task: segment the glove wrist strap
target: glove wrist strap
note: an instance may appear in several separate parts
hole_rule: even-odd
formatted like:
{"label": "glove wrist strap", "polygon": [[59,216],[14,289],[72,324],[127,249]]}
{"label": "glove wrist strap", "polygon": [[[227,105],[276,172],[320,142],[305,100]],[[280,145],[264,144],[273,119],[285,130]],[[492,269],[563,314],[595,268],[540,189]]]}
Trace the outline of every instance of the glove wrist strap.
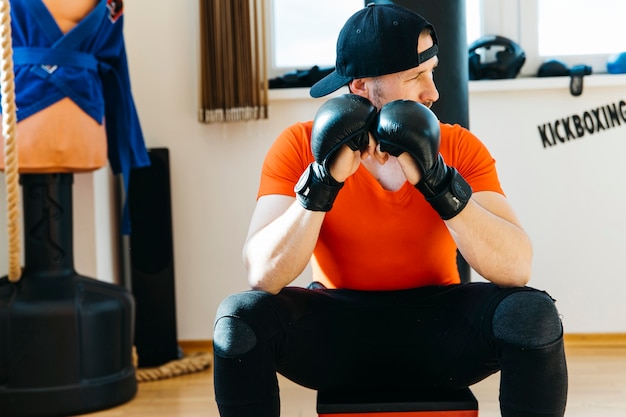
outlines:
{"label": "glove wrist strap", "polygon": [[337,181],[328,173],[324,167],[316,162],[312,162],[302,175],[294,188],[297,200],[306,210],[329,212],[332,207],[337,195],[344,184]]}
{"label": "glove wrist strap", "polygon": [[437,212],[443,220],[448,220],[454,217],[464,209],[472,195],[472,188],[458,172],[455,168],[448,167],[448,172],[444,181],[443,189],[436,194],[433,195],[430,187],[422,181],[416,185],[416,188],[424,194],[426,199]]}

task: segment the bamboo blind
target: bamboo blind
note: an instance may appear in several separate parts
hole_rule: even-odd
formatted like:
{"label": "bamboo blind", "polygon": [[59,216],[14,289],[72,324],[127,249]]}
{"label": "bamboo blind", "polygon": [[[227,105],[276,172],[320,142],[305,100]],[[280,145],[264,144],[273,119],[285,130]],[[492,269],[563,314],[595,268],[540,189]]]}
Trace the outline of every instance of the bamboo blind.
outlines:
{"label": "bamboo blind", "polygon": [[207,123],[263,119],[267,119],[268,86],[266,67],[265,24],[265,0],[200,0],[201,56],[201,103],[199,111],[199,122]]}

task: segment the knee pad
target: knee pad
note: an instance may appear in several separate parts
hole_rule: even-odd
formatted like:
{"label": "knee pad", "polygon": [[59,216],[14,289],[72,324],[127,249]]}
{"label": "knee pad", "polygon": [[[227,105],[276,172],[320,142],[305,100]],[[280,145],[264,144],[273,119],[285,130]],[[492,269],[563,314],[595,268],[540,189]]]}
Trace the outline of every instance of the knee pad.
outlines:
{"label": "knee pad", "polygon": [[256,346],[257,340],[256,336],[248,324],[236,317],[220,317],[216,322],[214,328],[214,339],[213,344],[215,353],[220,356],[230,358],[242,355],[250,351]]}
{"label": "knee pad", "polygon": [[497,341],[517,346],[530,347],[541,347],[554,342],[562,336],[562,326],[559,314],[554,304],[554,300],[544,292],[533,290],[516,291],[505,297],[495,308],[492,324],[493,334]]}
{"label": "knee pad", "polygon": [[231,358],[243,355],[253,349],[257,343],[257,336],[251,327],[242,317],[243,313],[250,302],[246,294],[236,294],[230,296],[223,301],[218,309],[214,329],[213,345],[215,354],[227,358]]}

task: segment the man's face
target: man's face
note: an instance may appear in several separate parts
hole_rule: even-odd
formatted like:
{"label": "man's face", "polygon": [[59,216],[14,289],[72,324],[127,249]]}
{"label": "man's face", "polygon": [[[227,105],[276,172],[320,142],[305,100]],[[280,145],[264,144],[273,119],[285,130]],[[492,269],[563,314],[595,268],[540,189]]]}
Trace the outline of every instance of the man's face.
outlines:
{"label": "man's face", "polygon": [[[401,99],[406,99],[416,101],[429,107],[439,98],[439,94],[434,82],[434,71],[438,64],[438,56],[434,57],[422,63],[418,66],[407,70],[391,74],[365,79],[365,81],[368,85],[368,97],[377,108],[381,108],[385,104],[391,101]],[[418,43],[418,54],[431,47],[433,43],[432,37],[426,33],[422,33],[419,38]]]}
{"label": "man's face", "polygon": [[[379,109],[385,104],[392,101],[405,99],[416,101],[430,108],[434,102],[438,100],[439,94],[434,83],[434,71],[438,64],[438,58],[435,56],[416,67],[408,70],[382,76],[358,79],[353,80],[350,85],[350,91],[367,98]],[[385,165],[390,158],[395,158],[386,153],[381,151],[374,138],[371,134],[367,152],[363,152],[362,159],[372,157],[381,165]],[[429,33],[422,33],[418,40],[418,54],[431,47],[434,43]],[[410,157],[408,163],[415,164]]]}

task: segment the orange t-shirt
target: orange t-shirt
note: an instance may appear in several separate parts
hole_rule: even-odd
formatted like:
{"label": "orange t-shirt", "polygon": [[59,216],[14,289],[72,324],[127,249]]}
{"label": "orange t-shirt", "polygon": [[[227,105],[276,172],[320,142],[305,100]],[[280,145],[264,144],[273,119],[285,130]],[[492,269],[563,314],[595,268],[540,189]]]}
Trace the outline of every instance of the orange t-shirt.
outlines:
{"label": "orange t-shirt", "polygon": [[[313,278],[329,288],[343,288],[363,290],[392,290],[412,288],[429,285],[446,285],[460,282],[456,261],[456,246],[445,224],[416,188],[407,182],[396,192],[386,191],[362,164],[355,173],[346,180],[334,203],[332,210],[326,214],[311,261]],[[263,165],[258,196],[274,194],[295,196],[294,186],[313,158],[310,146],[312,122],[294,124],[281,134],[268,152]],[[475,191],[494,191],[503,194],[495,167],[495,161],[486,148],[471,132],[457,125],[441,124],[441,143],[440,152],[448,165],[454,166]]]}

